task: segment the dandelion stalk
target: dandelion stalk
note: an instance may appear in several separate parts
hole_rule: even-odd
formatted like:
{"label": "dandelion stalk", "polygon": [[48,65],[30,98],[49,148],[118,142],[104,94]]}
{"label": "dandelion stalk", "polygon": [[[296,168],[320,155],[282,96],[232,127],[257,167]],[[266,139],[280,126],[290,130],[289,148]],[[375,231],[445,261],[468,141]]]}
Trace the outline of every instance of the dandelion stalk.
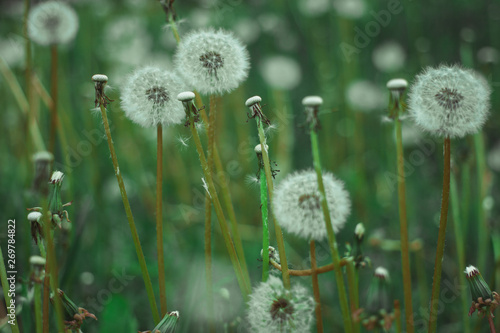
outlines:
{"label": "dandelion stalk", "polygon": [[161,317],[165,316],[167,312],[166,289],[166,285],[164,256],[163,243],[162,198],[163,172],[163,136],[162,125],[158,123],[157,128],[157,168],[156,191],[156,225],[157,247],[158,266],[159,276],[159,287],[160,299]]}
{"label": "dandelion stalk", "polygon": [[42,292],[40,283],[35,283],[34,286],[34,299],[35,319],[36,333],[42,333],[43,331],[42,306]]}
{"label": "dandelion stalk", "polygon": [[315,302],[315,309],[317,328],[317,333],[321,333],[324,331],[322,319],[321,306],[320,292],[318,279],[317,268],[316,256],[315,241],[311,239],[310,244],[310,257],[311,261],[312,281],[313,291]]}
{"label": "dandelion stalk", "polygon": [[[292,276],[312,276],[312,269],[299,270],[289,269],[289,275]],[[335,270],[337,266],[334,266],[334,264],[328,264],[317,268],[316,271],[318,275],[321,274]],[[282,271],[282,266],[275,261],[274,260],[270,260],[270,264],[275,268],[281,271]],[[341,259],[340,262],[340,267],[346,266],[349,262],[345,259]]]}
{"label": "dandelion stalk", "polygon": [[401,313],[400,304],[399,300],[394,300],[394,310],[396,326],[396,333],[400,333],[402,332]]}
{"label": "dandelion stalk", "polygon": [[[261,206],[262,224],[263,234],[262,257],[263,261],[262,276],[262,282],[267,282],[269,275],[269,256],[268,252],[269,244],[268,214],[268,196],[267,183],[265,177],[265,173],[262,161],[262,149],[260,145],[255,148],[256,150],[259,161],[259,166],[260,198]],[[260,149],[260,154],[257,150],[257,147],[261,148]]]}
{"label": "dandelion stalk", "polygon": [[[11,298],[9,294],[9,283],[7,279],[7,275],[6,272],[7,272],[1,247],[0,248],[0,281],[3,288],[2,288],[6,305],[8,306],[11,302]],[[19,325],[18,327],[17,317],[15,317],[14,320],[14,325],[10,325],[11,328],[13,333],[19,333]]]}
{"label": "dandelion stalk", "polygon": [[406,80],[396,79],[388,82],[387,86],[391,92],[391,96],[394,104],[394,119],[396,136],[397,168],[398,175],[397,179],[398,185],[398,200],[400,227],[401,249],[402,270],[406,328],[408,333],[414,333],[413,316],[412,292],[409,247],[407,214],[406,205],[406,190],[404,164],[404,153],[402,139],[402,130],[400,114],[404,112],[402,98],[402,94],[406,88],[407,84]]}
{"label": "dandelion stalk", "polygon": [[483,206],[483,202],[486,195],[485,176],[486,172],[485,155],[485,147],[484,138],[482,132],[474,134],[474,146],[475,150],[478,191],[478,200],[476,205],[477,209],[478,237],[478,266],[485,268],[489,242],[486,217],[485,211]]}
{"label": "dandelion stalk", "polygon": [[[455,236],[455,241],[457,253],[459,267],[465,267],[465,259],[464,240],[462,232],[463,228],[461,221],[460,210],[460,203],[458,190],[455,176],[452,173],[450,176],[450,194],[451,206],[453,219],[453,225]],[[466,293],[462,292],[462,300],[463,310],[462,308],[463,329],[464,333],[470,332],[469,319],[467,314],[469,307],[469,302]],[[466,279],[464,274],[459,274],[460,278],[460,285],[466,285]]]}
{"label": "dandelion stalk", "polygon": [[196,126],[195,114],[197,116],[198,111],[192,101],[194,98],[194,94],[190,92],[187,92],[179,94],[178,99],[182,101],[185,109],[188,120],[188,125],[191,131],[195,144],[208,189],[219,223],[227,250],[235,272],[238,283],[244,299],[247,300],[250,293],[250,285],[247,284],[234,247],[219,199],[214,184],[212,175],[209,171],[208,165],[198,132]]}
{"label": "dandelion stalk", "polygon": [[[309,129],[311,141],[311,147],[313,158],[313,163],[317,178],[318,185],[318,189],[320,193],[320,203],[324,218],[326,229],[334,267],[340,267],[341,260],[339,254],[337,244],[327,200],[322,171],[317,131],[320,127],[318,116],[319,108],[323,101],[320,97],[314,96],[310,96],[303,99],[303,103],[306,108],[307,121],[309,124]],[[337,286],[341,310],[343,318],[345,332],[349,333],[352,332],[352,327],[351,314],[349,310],[349,305],[342,272],[339,268],[334,270]]]}
{"label": "dandelion stalk", "polygon": [[[351,313],[354,313],[359,307],[359,296],[358,291],[357,272],[352,257],[347,259],[346,271],[347,273],[347,280],[349,292],[349,297]],[[359,323],[353,323],[353,333],[359,333],[360,329]]]}
{"label": "dandelion stalk", "polygon": [[58,55],[57,44],[53,44],[51,47],[51,96],[53,104],[53,108],[51,110],[50,130],[49,141],[49,151],[54,154],[55,144],[56,130],[58,123],[58,61]]}
{"label": "dandelion stalk", "polygon": [[437,315],[442,268],[442,261],[443,261],[448,211],[450,187],[450,151],[451,141],[449,137],[444,138],[444,163],[443,184],[441,208],[440,219],[440,223],[438,235],[438,242],[436,251],[436,255],[434,267],[434,272],[431,299],[430,309],[429,328],[428,332],[432,333],[436,332],[437,324]]}
{"label": "dandelion stalk", "polygon": [[96,88],[96,102],[99,105],[109,148],[114,169],[128,221],[132,236],[136,252],[141,269],[142,275],[149,301],[155,325],[160,321],[160,319],[152,285],[137,231],[126,191],[122,176],[120,170],[115,150],[107,117],[106,105],[108,100],[104,93],[104,87],[108,80],[106,76],[97,74],[93,76]]}

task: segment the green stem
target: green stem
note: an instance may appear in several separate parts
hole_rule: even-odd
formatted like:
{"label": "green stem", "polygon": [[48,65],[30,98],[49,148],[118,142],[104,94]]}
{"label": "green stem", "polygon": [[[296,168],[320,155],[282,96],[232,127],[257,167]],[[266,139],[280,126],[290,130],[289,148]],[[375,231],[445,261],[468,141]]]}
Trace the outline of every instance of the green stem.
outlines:
{"label": "green stem", "polygon": [[436,332],[437,324],[437,313],[439,301],[439,295],[442,270],[442,264],[444,253],[448,212],[449,201],[450,183],[450,139],[448,136],[444,141],[444,161],[443,184],[442,198],[440,218],[440,223],[438,235],[438,239],[434,269],[433,283],[431,297],[429,323],[428,332],[432,333]]}
{"label": "green stem", "polygon": [[[354,313],[359,307],[359,299],[357,282],[356,271],[353,259],[351,257],[347,259],[348,264],[346,265],[347,279],[348,286],[349,292],[349,297],[351,313]],[[353,323],[353,332],[358,333],[360,332],[360,328],[359,323]]]}
{"label": "green stem", "polygon": [[483,206],[483,202],[486,196],[485,175],[486,171],[485,156],[485,146],[483,134],[484,133],[480,132],[474,135],[474,143],[477,168],[478,200],[476,205],[477,209],[478,240],[478,267],[486,267],[486,263],[489,241],[488,233],[487,229],[485,212]]}
{"label": "green stem", "polygon": [[36,333],[42,333],[43,328],[42,325],[43,321],[42,316],[42,294],[41,287],[40,283],[35,282],[34,287],[34,301],[35,317]]}
{"label": "green stem", "polygon": [[108,144],[115,173],[120,190],[121,195],[134,243],[136,252],[141,269],[143,279],[147,293],[154,321],[155,325],[159,323],[160,319],[153,289],[142,249],[137,231],[128,198],[122,176],[120,170],[111,134],[106,111],[104,105],[100,102],[100,108]]}
{"label": "green stem", "polygon": [[157,171],[156,194],[156,225],[157,247],[158,269],[161,316],[162,318],[166,315],[167,311],[166,288],[165,265],[164,259],[163,236],[162,192],[163,178],[163,144],[162,125],[158,123],[157,130]]}
{"label": "green stem", "polygon": [[[456,180],[455,176],[452,174],[450,177],[450,196],[453,220],[453,225],[455,236],[455,242],[457,251],[458,263],[458,267],[463,268],[466,266],[465,259],[464,240],[462,232],[462,226],[460,214],[460,203]],[[469,320],[468,316],[469,306],[470,302],[468,300],[467,293],[463,292],[461,293],[462,299],[462,303],[463,307],[462,311],[463,327],[463,332],[466,333],[470,332]],[[459,274],[460,284],[464,286],[466,285],[466,279],[465,274]]]}
{"label": "green stem", "polygon": [[[258,130],[259,138],[262,149],[262,156],[264,165],[264,169],[265,173],[269,196],[269,200],[272,204],[274,189],[273,180],[269,157],[268,154],[266,140],[262,120],[258,117],[256,117],[257,126]],[[286,256],[283,235],[280,227],[278,223],[275,223],[275,231],[276,237],[279,253],[280,258],[280,262],[282,269],[282,276],[284,285],[286,289],[290,289],[291,285],[290,280],[288,265]]]}
{"label": "green stem", "polygon": [[[325,188],[323,182],[319,149],[318,138],[315,130],[311,129],[310,132],[314,167],[317,175],[318,184],[318,188],[321,195],[321,205],[325,221],[332,258],[333,265],[336,267],[340,267],[340,259],[335,235],[326,198]],[[352,332],[351,316],[349,309],[348,301],[342,272],[339,268],[334,270],[338,290],[339,298],[344,324],[344,328],[345,332],[350,333]]]}
{"label": "green stem", "polygon": [[[6,305],[8,306],[11,302],[11,298],[9,294],[9,284],[7,278],[7,272],[3,257],[3,255],[1,247],[0,248],[0,281],[3,288],[2,288]],[[10,325],[11,328],[13,333],[18,333],[20,332],[18,327],[17,317],[15,317],[14,320],[14,325]]]}
{"label": "green stem", "polygon": [[263,252],[262,257],[263,261],[262,280],[264,282],[266,282],[269,276],[269,255],[268,251],[269,245],[269,240],[268,217],[268,194],[265,176],[265,172],[262,167],[260,170],[260,190],[261,212],[262,216],[263,236],[263,241],[262,250]]}
{"label": "green stem", "polygon": [[414,331],[413,317],[412,294],[411,281],[410,258],[409,252],[408,229],[406,205],[405,173],[404,170],[404,154],[402,142],[402,134],[401,121],[399,118],[399,113],[402,107],[398,107],[398,113],[395,122],[397,153],[398,186],[398,200],[400,224],[401,252],[403,283],[404,299],[405,310],[406,328],[408,333],[413,333]]}
{"label": "green stem", "polygon": [[189,125],[199,157],[203,173],[207,183],[212,202],[214,206],[224,240],[231,261],[233,266],[240,289],[246,302],[251,291],[250,289],[250,285],[247,284],[235,250],[226,222],[215,187],[211,173],[207,163],[199,135],[193,118],[192,111],[189,114]]}
{"label": "green stem", "polygon": [[310,244],[310,254],[311,262],[312,280],[312,284],[314,296],[315,304],[316,302],[315,309],[317,328],[317,332],[322,333],[324,330],[322,319],[321,303],[318,277],[317,268],[316,254],[315,245],[315,241],[311,239]]}
{"label": "green stem", "polygon": [[49,139],[49,151],[54,154],[55,144],[56,129],[58,125],[58,63],[58,57],[57,44],[53,44],[51,47],[51,96],[53,104],[53,108],[51,111],[50,132]]}
{"label": "green stem", "polygon": [[211,236],[211,202],[209,194],[205,198],[205,231],[204,235],[205,239],[204,245],[205,255],[205,267],[206,277],[207,299],[208,312],[209,316],[208,320],[210,333],[215,332],[214,318],[214,314],[213,307],[214,309],[213,292],[212,263]]}

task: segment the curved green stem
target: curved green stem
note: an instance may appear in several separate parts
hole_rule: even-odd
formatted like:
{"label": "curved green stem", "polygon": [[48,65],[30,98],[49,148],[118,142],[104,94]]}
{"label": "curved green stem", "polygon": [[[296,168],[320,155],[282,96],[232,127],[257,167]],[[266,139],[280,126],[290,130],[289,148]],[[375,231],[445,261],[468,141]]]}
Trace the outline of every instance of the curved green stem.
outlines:
{"label": "curved green stem", "polygon": [[449,136],[444,139],[444,161],[443,184],[442,198],[440,218],[440,223],[438,235],[438,241],[434,269],[433,283],[431,297],[429,323],[428,332],[432,333],[436,332],[437,324],[437,313],[439,301],[439,295],[442,270],[442,264],[444,253],[448,212],[450,187],[450,147],[451,145]]}
{"label": "curved green stem", "polygon": [[[336,267],[340,267],[340,259],[335,235],[326,198],[325,188],[324,188],[319,151],[319,147],[317,134],[315,130],[311,129],[310,132],[314,168],[317,175],[318,185],[318,189],[321,195],[321,205],[325,221],[332,258],[333,265]],[[334,269],[341,308],[344,324],[344,328],[345,332],[350,333],[352,332],[352,326],[351,315],[349,309],[348,301],[342,271],[339,269]]]}
{"label": "curved green stem", "polygon": [[106,110],[102,102],[101,101],[100,108],[104,127],[115,173],[120,190],[121,195],[127,217],[133,240],[136,252],[141,269],[142,275],[149,301],[155,325],[159,323],[160,319],[153,289],[142,249],[128,198],[122,176],[120,170],[111,134],[108,120]]}

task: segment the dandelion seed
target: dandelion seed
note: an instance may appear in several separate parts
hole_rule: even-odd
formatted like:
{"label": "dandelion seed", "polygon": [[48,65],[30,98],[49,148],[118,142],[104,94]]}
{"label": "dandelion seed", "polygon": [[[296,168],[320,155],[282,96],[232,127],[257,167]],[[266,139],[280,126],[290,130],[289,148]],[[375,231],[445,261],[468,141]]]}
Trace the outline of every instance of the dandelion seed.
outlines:
{"label": "dandelion seed", "polygon": [[372,81],[363,80],[361,81],[355,81],[349,85],[346,94],[347,102],[354,111],[369,112],[382,109],[386,106],[387,102],[386,92],[378,86],[371,82]]}
{"label": "dandelion seed", "polygon": [[[321,206],[321,194],[318,188],[317,176],[314,170],[306,170],[289,175],[279,183],[275,190],[273,205],[276,218],[279,224],[288,232],[309,240],[313,239],[319,241],[326,239],[327,235],[323,213]],[[326,194],[326,198],[334,231],[338,232],[344,225],[350,212],[351,202],[342,182],[334,177],[333,174],[325,172],[323,178]]]}
{"label": "dandelion seed", "polygon": [[188,143],[189,137],[184,137],[179,135],[177,138],[177,140],[180,144],[180,145],[184,147],[188,147]]}
{"label": "dandelion seed", "polygon": [[425,71],[418,75],[410,90],[408,106],[410,114],[420,128],[437,136],[455,138],[478,132],[486,120],[488,115],[490,90],[485,80],[472,70],[462,68],[458,66],[442,66],[435,68],[428,67]]}
{"label": "dandelion seed", "polygon": [[144,127],[155,127],[159,124],[166,125],[181,123],[185,117],[185,113],[181,103],[177,101],[176,96],[185,89],[184,82],[174,73],[165,71],[155,67],[144,67],[131,75],[128,79],[122,90],[121,98],[123,108],[127,117],[134,122]]}
{"label": "dandelion seed", "polygon": [[302,76],[302,72],[299,64],[295,59],[284,56],[273,56],[264,59],[259,66],[260,72],[266,83],[272,88],[280,90],[291,90],[297,87],[301,80]]}
{"label": "dandelion seed", "polygon": [[206,191],[210,198],[212,198],[209,190],[208,185],[205,180],[204,178],[201,178],[203,185],[202,185],[203,187]]}
{"label": "dandelion seed", "polygon": [[65,3],[57,1],[47,1],[36,5],[30,12],[28,18],[28,35],[33,41],[41,45],[65,44],[68,43],[74,39],[78,30],[79,23],[77,14],[72,8]]}
{"label": "dandelion seed", "polygon": [[309,296],[307,291],[304,287],[297,285],[290,290],[285,289],[282,282],[278,277],[270,276],[267,282],[262,283],[256,287],[250,297],[248,312],[248,321],[251,327],[251,331],[260,333],[277,332],[309,332],[313,321],[313,313],[315,305],[313,298]]}
{"label": "dandelion seed", "polygon": [[204,94],[222,94],[230,91],[238,87],[247,77],[249,68],[249,57],[246,48],[230,33],[222,30],[216,31],[212,29],[195,31],[184,38],[179,45],[175,57],[175,63],[177,68],[182,75],[189,86]]}
{"label": "dandelion seed", "polygon": [[372,60],[374,64],[377,69],[383,72],[391,73],[402,69],[405,64],[406,56],[405,52],[403,48],[399,43],[393,42],[386,42],[375,49],[372,55]]}

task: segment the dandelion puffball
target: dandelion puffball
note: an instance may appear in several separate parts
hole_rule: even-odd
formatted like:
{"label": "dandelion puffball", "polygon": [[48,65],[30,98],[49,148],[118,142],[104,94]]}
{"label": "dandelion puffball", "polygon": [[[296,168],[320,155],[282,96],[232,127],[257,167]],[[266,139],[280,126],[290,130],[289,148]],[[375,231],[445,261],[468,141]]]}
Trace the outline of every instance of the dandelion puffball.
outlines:
{"label": "dandelion puffball", "polygon": [[382,109],[387,106],[387,98],[386,91],[370,81],[364,80],[352,82],[348,87],[346,93],[346,98],[349,105],[354,111],[369,112]]}
{"label": "dandelion puffball", "polygon": [[186,36],[179,44],[175,57],[175,65],[189,87],[195,89],[203,94],[221,94],[232,91],[236,88],[247,78],[249,69],[249,55],[244,45],[230,33],[222,30],[207,29],[194,32]]}
{"label": "dandelion puffball", "polygon": [[[276,218],[279,224],[288,232],[309,240],[313,239],[319,241],[324,240],[327,235],[324,217],[320,202],[321,194],[318,188],[317,176],[313,169],[294,173],[288,176],[278,184],[275,190],[273,202],[273,207]],[[324,172],[323,179],[332,225],[335,232],[339,231],[344,225],[350,212],[351,204],[348,192],[345,190],[342,182],[334,177],[332,173]]]}
{"label": "dandelion puffball", "polygon": [[390,41],[392,42],[387,42],[377,47],[374,51],[372,55],[372,60],[374,64],[377,69],[383,72],[391,73],[399,70],[403,68],[406,59],[406,55],[404,50],[402,46],[398,43]]}
{"label": "dandelion puffball", "polygon": [[429,67],[416,77],[415,81],[410,88],[408,106],[410,114],[418,126],[422,129],[437,136],[455,138],[478,132],[486,121],[489,109],[490,88],[485,80],[472,70],[454,66],[442,65],[436,68]]}
{"label": "dandelion puffball", "polygon": [[300,285],[296,285],[290,290],[285,289],[280,278],[274,276],[270,276],[267,282],[260,283],[260,285],[254,289],[248,305],[247,316],[252,332],[262,333],[275,332],[309,332],[313,321],[313,314],[315,306],[314,300],[308,294],[307,290]]}
{"label": "dandelion puffball", "polygon": [[127,117],[134,122],[144,127],[153,127],[160,124],[164,125],[177,124],[181,123],[185,117],[185,113],[182,104],[177,100],[177,96],[182,92],[186,90],[183,81],[179,78],[177,74],[155,67],[145,67],[138,70],[128,77],[127,81],[122,89],[121,98],[122,107]]}
{"label": "dandelion puffball", "polygon": [[65,3],[57,1],[47,1],[34,6],[32,10],[29,13],[27,24],[28,28],[28,34],[31,40],[41,45],[63,44],[68,43],[73,40],[76,35],[79,26],[78,17],[75,11],[70,6]]}
{"label": "dandelion puffball", "polygon": [[291,90],[298,86],[302,77],[301,69],[299,64],[295,59],[284,56],[272,56],[263,60],[259,66],[260,72],[266,83],[272,88],[280,90]]}

